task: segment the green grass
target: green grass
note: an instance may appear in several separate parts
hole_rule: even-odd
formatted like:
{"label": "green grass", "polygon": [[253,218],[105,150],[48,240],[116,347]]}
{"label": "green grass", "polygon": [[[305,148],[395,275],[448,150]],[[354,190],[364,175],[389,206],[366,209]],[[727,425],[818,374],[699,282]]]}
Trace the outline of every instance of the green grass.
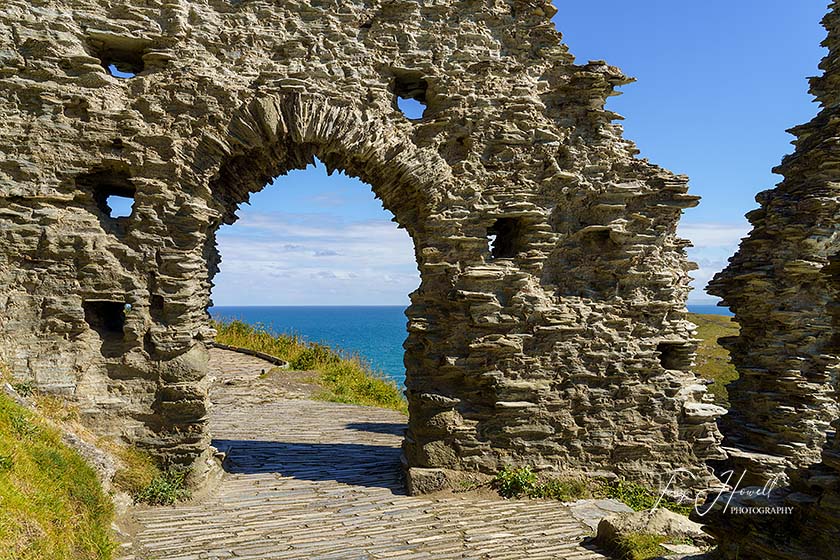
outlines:
{"label": "green grass", "polygon": [[0,394],[0,556],[13,560],[109,560],[115,547],[110,528],[113,516],[113,506],[102,490],[95,473],[76,452],[62,444],[59,434],[36,414],[18,405],[6,395]]}
{"label": "green grass", "polygon": [[736,336],[740,330],[738,324],[730,317],[715,315],[688,314],[688,319],[698,326],[698,338],[702,340],[698,347],[696,371],[700,377],[715,381],[709,388],[710,393],[714,396],[715,403],[726,408],[729,408],[728,394],[725,386],[738,377],[737,371],[730,361],[729,352],[718,344],[717,340],[723,337]]}
{"label": "green grass", "polygon": [[[635,511],[651,510],[657,503],[660,497],[657,493],[641,485],[622,480],[608,481],[597,479],[567,478],[544,478],[527,466],[516,468],[507,467],[501,470],[492,481],[492,485],[500,495],[506,498],[519,498],[523,497],[555,499],[569,501],[591,498],[612,498],[622,502]],[[661,544],[673,541],[662,535],[640,534],[634,533],[621,536],[612,546],[610,551],[611,557],[620,560],[648,560],[670,554]],[[688,515],[693,507],[664,499],[657,505],[683,515]]]}
{"label": "green grass", "polygon": [[553,499],[564,501],[575,501],[600,495],[600,485],[594,481],[587,480],[580,478],[550,478],[540,477],[529,466],[517,468],[507,467],[501,470],[492,481],[492,485],[502,497],[509,498],[523,497]]}
{"label": "green grass", "polygon": [[132,496],[136,503],[143,503],[151,505],[171,505],[189,499],[191,494],[186,485],[186,480],[187,472],[178,470],[165,470],[151,480],[149,484],[142,488]]}
{"label": "green grass", "polygon": [[273,335],[262,327],[253,327],[240,321],[213,324],[218,333],[216,340],[221,344],[248,349],[268,354],[289,362],[291,369],[305,371],[314,371],[318,373],[317,383],[323,388],[316,398],[329,401],[387,408],[407,413],[407,404],[397,384],[380,373],[375,371],[357,356],[348,356],[321,344],[308,342],[295,335]]}
{"label": "green grass", "polygon": [[682,504],[666,498],[660,499],[661,494],[650,489],[640,484],[623,480],[605,482],[602,492],[606,497],[615,499],[625,504],[635,511],[643,511],[652,509],[659,502],[660,507],[688,517],[693,508],[693,504]]}
{"label": "green grass", "polygon": [[668,550],[660,545],[668,541],[666,537],[658,535],[635,533],[620,536],[614,544],[610,552],[611,557],[617,560],[648,560],[661,557],[669,554]]}
{"label": "green grass", "polygon": [[498,472],[493,480],[492,485],[502,497],[509,498],[523,497],[556,499],[564,501],[571,501],[595,497],[600,498],[604,497],[616,499],[636,511],[650,510],[656,505],[687,517],[692,509],[692,504],[682,504],[663,498],[660,502],[660,494],[642,485],[624,480],[609,481],[598,479],[568,478],[543,478],[527,466],[515,468],[507,467]]}

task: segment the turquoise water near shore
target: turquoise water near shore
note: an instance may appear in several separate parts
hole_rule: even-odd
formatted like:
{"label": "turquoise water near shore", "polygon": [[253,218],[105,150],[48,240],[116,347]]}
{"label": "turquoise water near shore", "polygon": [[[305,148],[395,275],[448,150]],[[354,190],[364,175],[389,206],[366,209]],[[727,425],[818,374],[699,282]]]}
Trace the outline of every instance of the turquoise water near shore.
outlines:
{"label": "turquoise water near shore", "polygon": [[262,325],[270,332],[296,334],[312,342],[319,342],[351,354],[358,354],[375,368],[402,384],[405,377],[402,345],[406,337],[405,306],[285,306],[281,307],[214,307],[209,310],[214,319],[230,320],[235,319],[254,325]]}
{"label": "turquoise water near shore", "polygon": [[735,316],[727,307],[719,307],[715,305],[697,304],[689,304],[688,307],[689,312],[699,314],[704,314],[728,316]]}
{"label": "turquoise water near shore", "polygon": [[[210,309],[211,317],[220,320],[240,320],[253,325],[261,325],[275,333],[293,333],[313,342],[320,342],[352,354],[358,354],[375,368],[402,385],[405,378],[402,345],[406,337],[405,306],[308,306],[250,307],[214,307]],[[689,305],[689,310],[695,313],[729,315],[728,309],[709,305]]]}

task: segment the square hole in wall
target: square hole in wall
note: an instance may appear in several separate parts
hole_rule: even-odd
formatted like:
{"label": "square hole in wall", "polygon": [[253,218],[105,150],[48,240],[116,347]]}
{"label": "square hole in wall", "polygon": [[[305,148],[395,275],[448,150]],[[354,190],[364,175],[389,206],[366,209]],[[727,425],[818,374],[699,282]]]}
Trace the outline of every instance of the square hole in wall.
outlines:
{"label": "square hole in wall", "polygon": [[690,369],[692,364],[693,348],[691,345],[681,342],[660,342],[657,347],[657,351],[659,354],[659,360],[662,367],[667,370],[686,370]]}
{"label": "square hole in wall", "polygon": [[88,41],[91,54],[99,59],[101,64],[110,75],[122,79],[129,79],[144,71],[145,67],[143,56],[150,44],[148,40],[138,38],[91,31]]}
{"label": "square hole in wall", "polygon": [[427,107],[427,96],[428,84],[426,80],[422,79],[419,73],[404,71],[396,71],[393,86],[393,91],[397,108],[410,120],[417,120],[422,118]]}
{"label": "square hole in wall", "polygon": [[523,225],[520,219],[516,218],[500,218],[487,230],[488,248],[493,259],[506,259],[516,257],[523,249]]}
{"label": "square hole in wall", "polygon": [[89,300],[84,302],[85,319],[89,326],[103,337],[113,338],[116,336],[122,337],[126,319],[126,311],[131,308],[125,302],[115,301]]}
{"label": "square hole in wall", "polygon": [[78,188],[89,193],[100,213],[100,220],[106,230],[116,234],[124,234],[128,222],[127,219],[132,215],[135,208],[136,189],[132,183],[129,175],[126,170],[112,169],[100,169],[80,176],[75,180]]}

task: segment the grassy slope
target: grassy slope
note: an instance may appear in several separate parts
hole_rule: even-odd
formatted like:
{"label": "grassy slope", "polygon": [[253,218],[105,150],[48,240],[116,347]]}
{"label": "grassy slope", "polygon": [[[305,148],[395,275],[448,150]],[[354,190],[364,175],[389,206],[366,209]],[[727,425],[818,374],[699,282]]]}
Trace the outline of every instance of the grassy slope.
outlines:
{"label": "grassy slope", "polygon": [[35,414],[18,405],[6,395],[0,394],[0,557],[12,560],[104,560],[110,558],[114,548],[110,527],[113,516],[113,506],[102,490],[94,472],[79,455],[61,443],[59,434]]}
{"label": "grassy slope", "polygon": [[216,340],[222,344],[259,351],[288,361],[292,369],[316,371],[319,375],[318,382],[324,390],[316,398],[337,402],[389,408],[405,413],[408,406],[396,383],[374,371],[357,356],[346,356],[321,344],[309,343],[296,336],[284,335],[274,336],[261,327],[254,328],[240,320],[227,323],[214,323],[218,333]]}
{"label": "grassy slope", "polygon": [[729,317],[714,315],[689,314],[688,319],[698,325],[698,338],[702,340],[699,346],[695,370],[701,377],[716,381],[709,389],[715,398],[715,403],[728,408],[728,396],[725,386],[738,377],[737,373],[729,358],[729,352],[716,343],[718,338],[737,335],[739,331],[737,323]]}

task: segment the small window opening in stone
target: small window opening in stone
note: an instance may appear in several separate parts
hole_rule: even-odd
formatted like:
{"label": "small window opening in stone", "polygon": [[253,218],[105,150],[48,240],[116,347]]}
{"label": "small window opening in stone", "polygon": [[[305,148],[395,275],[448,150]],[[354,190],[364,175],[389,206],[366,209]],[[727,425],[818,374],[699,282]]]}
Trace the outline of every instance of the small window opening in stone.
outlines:
{"label": "small window opening in stone", "polygon": [[150,314],[153,320],[158,323],[164,323],[164,299],[161,295],[153,294],[150,299]]}
{"label": "small window opening in stone", "polygon": [[132,78],[144,71],[145,65],[143,57],[150,45],[150,41],[142,38],[102,33],[91,31],[88,40],[89,52],[100,60],[102,67],[112,76],[123,79]]}
{"label": "small window opening in stone", "polygon": [[103,174],[98,176],[101,181],[95,181],[93,188],[93,197],[102,212],[110,218],[114,219],[125,218],[129,217],[134,210],[135,196],[136,192],[133,186],[123,177],[107,174]]}
{"label": "small window opening in stone", "polygon": [[91,210],[98,210],[100,222],[105,230],[117,235],[124,235],[129,222],[127,216],[132,215],[136,192],[127,168],[106,167],[97,169],[89,173],[78,176],[76,180],[77,188],[91,198],[94,206]]}
{"label": "small window opening in stone", "polygon": [[521,221],[516,218],[499,218],[487,231],[488,242],[490,253],[493,259],[503,259],[516,257],[522,250],[522,235],[523,229]]}
{"label": "small window opening in stone", "polygon": [[114,301],[84,301],[85,320],[91,328],[104,337],[112,337],[115,335],[122,335],[126,319],[126,311],[131,307],[124,302]]}
{"label": "small window opening in stone", "polygon": [[410,120],[417,120],[423,117],[427,106],[427,95],[428,83],[416,73],[403,73],[396,76],[394,82],[393,91],[396,98],[396,104],[400,111]]}
{"label": "small window opening in stone", "polygon": [[586,239],[589,244],[600,247],[605,247],[612,243],[610,231],[608,230],[600,230],[596,231],[590,232],[586,235]]}
{"label": "small window opening in stone", "polygon": [[686,370],[691,367],[692,359],[692,349],[691,345],[679,342],[662,342],[657,347],[660,363],[664,369],[671,370]]}

